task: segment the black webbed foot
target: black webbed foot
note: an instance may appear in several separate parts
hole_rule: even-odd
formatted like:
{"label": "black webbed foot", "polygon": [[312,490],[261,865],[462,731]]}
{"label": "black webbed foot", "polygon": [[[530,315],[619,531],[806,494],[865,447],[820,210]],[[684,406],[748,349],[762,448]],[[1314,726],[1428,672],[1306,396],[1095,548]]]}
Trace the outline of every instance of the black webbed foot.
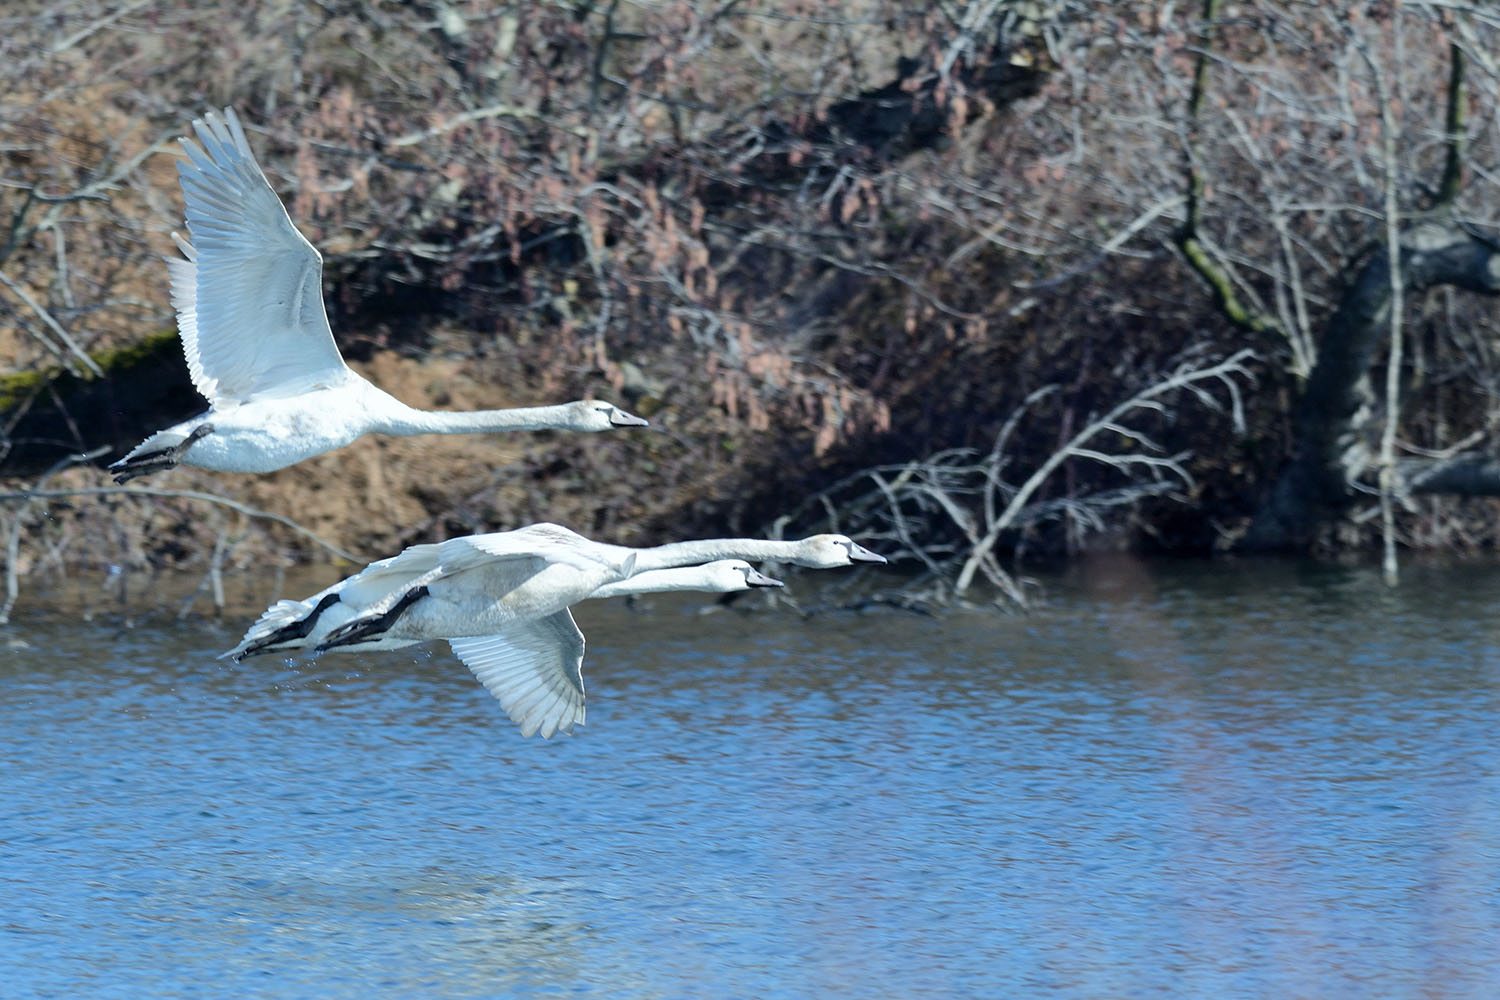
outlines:
{"label": "black webbed foot", "polygon": [[191,446],[214,430],[212,423],[204,423],[199,425],[180,442],[173,446],[120,460],[109,467],[117,484],[123,484],[137,477],[174,467],[180,463],[182,457]]}
{"label": "black webbed foot", "polygon": [[407,608],[417,601],[427,596],[429,592],[427,586],[418,586],[407,592],[382,614],[353,620],[332,631],[326,639],[315,649],[319,652],[341,646],[353,644],[381,633],[390,628]]}
{"label": "black webbed foot", "polygon": [[323,611],[339,601],[339,593],[332,593],[325,596],[306,617],[291,623],[252,643],[232,658],[237,663],[250,656],[273,651],[272,648],[286,642],[307,636],[312,630]]}

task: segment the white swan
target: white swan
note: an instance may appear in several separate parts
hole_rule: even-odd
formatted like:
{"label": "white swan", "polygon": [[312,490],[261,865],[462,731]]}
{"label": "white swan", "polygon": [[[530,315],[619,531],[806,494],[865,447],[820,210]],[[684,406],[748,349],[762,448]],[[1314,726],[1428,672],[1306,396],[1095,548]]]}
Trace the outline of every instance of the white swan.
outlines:
{"label": "white swan", "polygon": [[396,556],[381,560],[303,601],[278,601],[251,626],[239,646],[223,655],[238,660],[254,654],[320,647],[335,631],[342,635],[351,622],[360,623],[371,636],[358,644],[361,649],[389,649],[444,636],[438,633],[376,635],[435,586],[438,602],[449,600],[496,603],[499,620],[549,614],[587,597],[599,586],[631,576],[636,560],[628,551],[621,559],[576,543],[578,535],[545,522],[513,530],[408,547]]}
{"label": "white swan", "polygon": [[[359,641],[357,649],[396,648],[435,638],[450,638],[452,651],[499,701],[527,738],[537,732],[547,739],[559,730],[567,732],[585,720],[584,687],[581,672],[585,641],[567,606],[553,612],[532,617],[517,615],[502,621],[503,630],[492,634],[447,637],[440,628],[435,634],[390,639],[384,636]],[[784,584],[760,573],[743,560],[723,559],[702,565],[649,571],[599,586],[579,600],[658,592],[687,590],[726,593],[762,587],[779,587]],[[534,577],[516,589],[539,588],[561,591],[556,576],[546,583]],[[356,577],[344,582],[347,591],[367,585]],[[229,652],[238,658],[268,649],[256,649],[246,653]],[[526,604],[539,604],[539,597],[534,593]],[[402,556],[383,562],[387,567]]]}
{"label": "white swan", "polygon": [[[272,606],[252,625],[238,646],[223,655],[238,660],[255,654],[317,648],[397,648],[430,638],[488,634],[515,617],[538,587],[536,565],[519,563],[524,557],[567,558],[568,562],[618,567],[630,561],[635,574],[726,559],[788,562],[808,568],[829,568],[887,560],[843,535],[821,534],[798,540],[769,540],[742,538],[692,540],[639,549],[596,542],[559,525],[542,523],[511,531],[459,537],[439,544],[415,545],[301,601],[283,600]],[[406,615],[409,609],[419,605],[424,624]],[[439,584],[440,597],[431,597],[433,585]]]}
{"label": "white swan", "polygon": [[202,146],[183,138],[188,159],[178,163],[192,244],[172,234],[185,258],[166,261],[179,332],[192,382],[211,408],[205,413],[154,434],[110,467],[118,482],[181,464],[223,471],[265,473],[344,446],[366,433],[401,435],[553,429],[600,431],[626,426],[644,426],[649,422],[601,401],[579,401],[560,405],[467,412],[433,412],[410,408],[348,369],[333,340],[322,299],[322,258],[296,228],[257,164],[234,110],[226,108],[223,121],[211,112],[192,124]]}
{"label": "white swan", "polygon": [[[586,642],[568,608],[551,615],[512,622],[497,634],[449,639],[451,650],[497,700],[527,738],[538,732],[546,739],[558,731],[569,732],[585,721],[585,692],[581,669]],[[649,571],[596,589],[589,598],[681,590],[731,592],[753,588],[782,586],[781,582],[762,575],[743,560],[725,559],[698,566]]]}

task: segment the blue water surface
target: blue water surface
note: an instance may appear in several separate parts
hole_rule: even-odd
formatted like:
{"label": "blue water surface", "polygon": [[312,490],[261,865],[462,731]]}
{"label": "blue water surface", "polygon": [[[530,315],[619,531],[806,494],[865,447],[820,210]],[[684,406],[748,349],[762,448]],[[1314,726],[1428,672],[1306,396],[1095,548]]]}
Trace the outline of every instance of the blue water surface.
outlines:
{"label": "blue water surface", "polygon": [[1492,624],[1500,573],[1490,567],[1418,567],[1392,592],[1370,572],[1284,565],[1148,566],[1125,561],[1093,566],[1050,584],[1045,606],[1025,616],[966,610],[928,619],[883,609],[803,618],[784,609],[699,615],[700,602],[590,603],[577,611],[588,640],[589,721],[573,737],[526,740],[442,644],[416,652],[223,662],[244,621],[150,619],[130,627],[105,612],[82,624],[47,606],[33,608],[0,636],[0,990],[5,997],[1106,997],[1495,997],[1500,992],[1500,635]]}

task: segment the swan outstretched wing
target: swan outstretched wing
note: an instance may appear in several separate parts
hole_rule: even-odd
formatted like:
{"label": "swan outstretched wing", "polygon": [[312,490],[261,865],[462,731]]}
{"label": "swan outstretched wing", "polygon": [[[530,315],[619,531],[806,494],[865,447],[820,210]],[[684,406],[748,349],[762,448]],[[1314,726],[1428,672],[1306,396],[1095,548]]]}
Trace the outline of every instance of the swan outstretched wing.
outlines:
{"label": "swan outstretched wing", "polygon": [[595,570],[601,566],[620,567],[622,563],[610,546],[599,545],[561,526],[547,523],[540,523],[509,531],[463,536],[442,542],[439,559],[445,573],[454,573],[469,569],[488,568],[500,561],[534,558],[547,563],[561,563],[583,570]]}
{"label": "swan outstretched wing", "polygon": [[546,739],[558,731],[569,732],[585,719],[585,697],[581,669],[586,641],[567,609],[549,616],[519,621],[500,635],[449,639],[451,648],[518,725],[526,738],[538,732]]}
{"label": "swan outstretched wing", "polygon": [[365,569],[337,584],[341,601],[355,607],[385,605],[394,592],[407,590],[414,582],[427,576],[438,567],[440,544],[428,543],[409,546],[396,555],[369,564]]}
{"label": "swan outstretched wing", "polygon": [[195,386],[211,401],[292,396],[323,385],[334,385],[352,377],[335,346],[324,308],[321,284],[322,258],[295,227],[257,163],[232,108],[221,119],[212,112],[192,124],[202,146],[186,138],[181,142],[189,157],[178,164],[192,246],[178,239],[185,259],[169,261],[169,276],[186,358]]}

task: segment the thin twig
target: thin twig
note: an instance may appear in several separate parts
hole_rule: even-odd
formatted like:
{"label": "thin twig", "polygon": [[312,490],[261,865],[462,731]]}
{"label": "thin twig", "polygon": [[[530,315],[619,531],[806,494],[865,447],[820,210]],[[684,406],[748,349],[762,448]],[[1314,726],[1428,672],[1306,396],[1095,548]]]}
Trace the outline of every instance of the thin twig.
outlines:
{"label": "thin twig", "polygon": [[57,55],[102,29],[107,27],[124,17],[148,5],[153,0],[136,0],[136,2],[129,4],[110,14],[95,21],[69,36],[56,43],[51,50],[51,55]]}
{"label": "thin twig", "polygon": [[[418,145],[431,139],[475,122],[497,117],[507,117],[544,120],[544,116],[536,110],[509,104],[497,104],[463,112],[429,128],[397,137],[386,142],[387,147],[401,148]],[[558,125],[560,129],[581,137],[586,134],[583,129]]]}
{"label": "thin twig", "polygon": [[50,328],[93,375],[102,376],[103,372],[96,362],[86,353],[79,346],[54,317],[21,286],[0,271],[0,281],[32,309],[41,320]]}
{"label": "thin twig", "polygon": [[[36,490],[27,493],[28,501],[15,513],[7,540],[6,597],[4,604],[0,608],[0,625],[8,624],[11,612],[19,596],[19,540],[21,528],[30,505],[30,498],[39,496]],[[104,454],[109,450],[109,446],[100,446],[88,452],[69,455],[56,462],[37,479],[37,487],[41,486],[56,473],[71,465],[90,461]]]}
{"label": "thin twig", "polygon": [[198,491],[165,489],[149,487],[91,487],[66,490],[41,490],[0,492],[0,501],[109,495],[188,499],[217,504],[251,517],[274,521],[283,525],[343,559],[356,563],[365,562],[362,558],[340,547],[284,516],[255,508],[227,498]]}
{"label": "thin twig", "polygon": [[[1380,441],[1379,462],[1380,506],[1383,550],[1382,573],[1385,585],[1396,586],[1398,579],[1393,496],[1396,484],[1395,442],[1399,422],[1400,388],[1403,342],[1402,332],[1404,288],[1400,250],[1399,182],[1400,174],[1397,153],[1399,130],[1391,105],[1396,96],[1389,92],[1385,73],[1362,39],[1357,47],[1370,72],[1380,116],[1386,248],[1390,293],[1389,316],[1389,340],[1385,385],[1385,414]],[[1396,10],[1392,24],[1399,63],[1401,40],[1401,12]]]}

